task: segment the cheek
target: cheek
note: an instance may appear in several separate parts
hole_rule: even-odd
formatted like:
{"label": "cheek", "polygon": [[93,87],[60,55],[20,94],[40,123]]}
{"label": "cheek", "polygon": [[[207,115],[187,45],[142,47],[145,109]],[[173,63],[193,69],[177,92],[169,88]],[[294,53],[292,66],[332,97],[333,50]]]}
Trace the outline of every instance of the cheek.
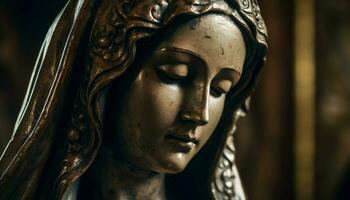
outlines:
{"label": "cheek", "polygon": [[212,122],[214,125],[216,127],[220,119],[223,112],[224,105],[225,101],[225,98],[221,98],[215,99],[217,98],[212,98],[211,101],[212,102],[210,106],[210,114],[212,117]]}
{"label": "cheek", "polygon": [[139,98],[139,103],[143,108],[143,112],[145,115],[145,121],[147,121],[148,128],[152,129],[156,129],[158,131],[164,131],[170,127],[174,122],[180,109],[183,96],[183,92],[180,88],[176,86],[168,85],[161,83],[158,79],[154,74],[149,75],[145,72],[140,74],[140,79],[136,80],[135,87],[139,89],[137,93],[142,95]]}
{"label": "cheek", "polygon": [[131,116],[126,118],[130,121],[125,122],[123,130],[124,137],[128,142],[133,143],[128,145],[146,152],[153,151],[154,147],[163,140],[164,137],[167,132],[176,119],[183,97],[183,92],[177,87],[160,83],[157,77],[153,74],[147,73],[147,71],[141,71],[136,79],[128,91],[127,97],[125,100],[125,106],[122,116]]}

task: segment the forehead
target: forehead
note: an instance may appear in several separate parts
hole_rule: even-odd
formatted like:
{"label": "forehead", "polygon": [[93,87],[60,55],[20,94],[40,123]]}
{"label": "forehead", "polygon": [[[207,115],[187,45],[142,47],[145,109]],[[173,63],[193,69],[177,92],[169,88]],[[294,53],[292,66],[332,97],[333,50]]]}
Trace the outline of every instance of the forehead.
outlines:
{"label": "forehead", "polygon": [[176,28],[169,38],[168,38],[161,43],[160,48],[174,47],[190,51],[199,56],[211,68],[233,68],[241,74],[245,57],[246,51],[244,40],[241,32],[235,23],[228,17],[217,14],[208,14],[192,20]]}

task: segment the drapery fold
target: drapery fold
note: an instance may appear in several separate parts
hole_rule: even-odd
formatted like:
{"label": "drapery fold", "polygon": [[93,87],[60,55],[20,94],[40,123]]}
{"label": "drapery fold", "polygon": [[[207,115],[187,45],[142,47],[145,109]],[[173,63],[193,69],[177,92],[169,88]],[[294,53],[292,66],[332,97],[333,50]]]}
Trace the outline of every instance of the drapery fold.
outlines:
{"label": "drapery fold", "polygon": [[[50,28],[44,41],[37,59],[25,98],[10,141],[0,160],[0,199],[32,199],[39,196],[43,199],[54,198],[61,199],[65,191],[73,181],[81,176],[90,165],[98,151],[102,138],[100,127],[101,120],[96,120],[100,110],[93,108],[100,102],[91,102],[99,97],[100,90],[106,85],[119,76],[129,67],[135,56],[137,41],[143,37],[155,35],[157,31],[173,21],[179,14],[193,17],[208,13],[222,13],[231,17],[245,30],[246,40],[254,40],[254,44],[247,44],[254,46],[249,54],[252,57],[245,62],[245,68],[249,67],[246,78],[247,83],[241,85],[247,91],[238,98],[234,99],[234,94],[225,106],[230,108],[225,111],[227,116],[217,132],[214,145],[209,148],[211,152],[207,153],[212,157],[198,156],[211,163],[203,172],[208,173],[203,180],[207,182],[213,175],[222,154],[228,148],[226,139],[228,125],[235,123],[232,116],[234,104],[241,103],[248,97],[255,86],[260,69],[263,63],[267,47],[266,42],[267,33],[255,0],[239,0],[235,1],[209,0],[195,1],[181,0],[173,2],[174,13],[167,13],[168,21],[162,21],[154,10],[156,2],[163,2],[165,7],[165,1],[100,0],[95,2],[92,0],[69,0]],[[65,104],[74,105],[75,97],[68,96],[73,87],[80,87],[81,82],[76,80],[72,73],[77,70],[88,78],[86,91],[82,90],[85,105],[78,101],[79,106],[88,106],[89,115],[84,123],[92,123],[93,128],[83,133],[88,145],[82,147],[81,151],[74,154],[62,156],[62,162],[71,163],[70,165],[62,166],[62,170],[52,176],[58,176],[58,188],[51,190],[59,194],[51,194],[50,198],[39,194],[38,187],[42,188],[42,180],[50,158],[56,149],[53,149],[57,137],[65,138],[70,130],[63,130],[61,126],[62,116],[66,116]],[[85,52],[97,60],[96,62],[87,55],[92,61],[91,69],[81,69],[76,62],[79,46],[88,40],[87,48],[93,48]],[[88,46],[102,38],[94,38],[94,31],[100,34],[99,28],[112,43],[121,40],[115,37],[121,36],[123,43],[116,47],[110,46],[98,48]],[[118,7],[117,12],[131,11],[129,13],[122,13],[124,19],[109,19],[113,6]],[[125,20],[125,27],[119,26],[121,21],[111,25],[112,20]],[[237,175],[235,163],[232,159],[233,165],[228,170]],[[230,9],[228,2],[235,2],[236,9]],[[160,12],[170,12],[171,9],[160,7]],[[91,23],[96,30],[85,30]],[[96,19],[91,19],[91,14],[97,12]],[[208,187],[202,187],[211,192],[210,185],[206,183]],[[227,190],[217,192],[221,197]],[[91,39],[83,38],[84,33]],[[132,5],[139,5],[140,9],[136,6],[132,9]],[[195,163],[192,168],[198,168]],[[239,178],[235,180],[240,185]],[[118,31],[123,34],[117,36]],[[111,34],[115,38],[108,38]],[[117,60],[108,60],[112,57]],[[143,7],[143,3],[149,5]],[[240,188],[242,186],[229,188]],[[197,172],[199,176],[203,175]]]}
{"label": "drapery fold", "polygon": [[55,121],[62,115],[60,108],[64,98],[62,98],[68,89],[67,87],[70,83],[70,75],[74,67],[73,64],[80,38],[87,21],[86,19],[91,11],[93,1],[87,0],[70,0],[59,14],[51,26],[47,34],[40,51],[34,68],[23,104],[16,122],[12,137],[1,157],[0,164],[0,199],[28,199],[32,198],[46,162],[52,146],[56,123]]}

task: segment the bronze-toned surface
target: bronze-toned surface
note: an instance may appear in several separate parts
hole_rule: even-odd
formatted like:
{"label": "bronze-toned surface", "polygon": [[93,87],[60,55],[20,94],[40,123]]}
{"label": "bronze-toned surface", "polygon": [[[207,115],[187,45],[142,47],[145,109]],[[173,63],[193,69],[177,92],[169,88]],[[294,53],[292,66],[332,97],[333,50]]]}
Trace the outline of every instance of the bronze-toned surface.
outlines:
{"label": "bronze-toned surface", "polygon": [[83,0],[72,0],[67,4],[51,27],[40,52],[12,139],[1,157],[0,166],[0,186],[2,199],[55,199],[82,198],[94,189],[95,198],[109,198],[208,199],[245,199],[234,162],[234,150],[232,140],[236,119],[246,111],[245,101],[254,89],[266,52],[266,28],[259,11],[256,1],[243,0],[230,2],[220,0],[196,1],[122,1],[105,0],[98,2]]}
{"label": "bronze-toned surface", "polygon": [[293,64],[294,58],[292,55],[294,51],[293,30],[293,1],[265,0],[259,0],[259,4],[266,19],[267,26],[269,30],[269,49],[268,58],[256,91],[253,95],[251,109],[247,117],[240,121],[235,139],[235,143],[237,152],[237,163],[245,190],[248,194],[248,198],[253,199],[265,200],[277,199],[292,200],[294,195],[293,186],[294,188],[294,154],[293,150],[294,146],[293,105]]}

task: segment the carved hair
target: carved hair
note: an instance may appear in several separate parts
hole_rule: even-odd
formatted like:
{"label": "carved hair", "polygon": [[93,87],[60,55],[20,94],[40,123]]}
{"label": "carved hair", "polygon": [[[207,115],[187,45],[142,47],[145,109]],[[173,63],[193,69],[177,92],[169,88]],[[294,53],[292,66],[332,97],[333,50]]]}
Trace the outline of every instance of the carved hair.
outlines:
{"label": "carved hair", "polygon": [[[255,87],[259,73],[265,59],[267,34],[265,25],[261,17],[259,8],[256,0],[104,0],[95,2],[91,0],[71,0],[58,17],[49,31],[38,58],[29,89],[15,128],[14,135],[0,161],[0,191],[11,190],[0,197],[12,197],[15,192],[26,193],[27,197],[36,197],[61,199],[70,185],[84,173],[94,160],[102,141],[102,117],[103,105],[102,100],[106,87],[125,72],[133,62],[138,48],[138,42],[161,33],[165,28],[177,23],[178,19],[188,19],[211,13],[222,14],[231,18],[239,27],[243,34],[247,47],[247,55],[244,65],[242,77],[236,88],[229,93],[226,99],[224,112],[219,124],[209,142],[185,171],[179,175],[167,177],[174,185],[178,184],[184,178],[195,177],[186,183],[192,184],[191,180],[203,181],[202,187],[195,188],[192,196],[199,198],[208,195],[214,198],[233,198],[238,184],[227,184],[227,179],[234,178],[230,175],[237,174],[234,161],[232,136],[237,118],[243,111],[237,112],[240,107],[246,108],[244,103]],[[36,144],[43,144],[43,156],[36,160],[36,166],[42,168],[31,175],[25,174],[30,172],[21,163],[40,151],[32,146]],[[57,102],[58,90],[68,94],[79,94],[70,101]],[[57,112],[63,104],[67,104],[72,110],[68,113],[55,114],[52,118],[50,112]],[[26,180],[22,185],[31,183],[31,189],[25,189],[21,186],[12,188],[8,185],[18,185],[17,180]],[[47,128],[44,124],[52,124],[55,118],[62,124],[67,123],[68,127],[60,129],[58,123]],[[38,95],[37,84],[47,82],[49,86],[43,87],[44,94]],[[47,189],[41,194],[36,193],[37,184]],[[206,169],[198,169],[198,163],[210,163]],[[33,126],[29,119],[38,121],[39,125],[43,124],[42,128]],[[89,49],[89,57],[86,62],[83,49]],[[42,78],[43,74],[52,74],[48,79]],[[69,122],[61,119],[63,115],[71,119]],[[36,98],[40,100],[39,106],[34,105]],[[88,47],[84,42],[84,38],[89,40]],[[26,129],[30,129],[33,134],[27,134]],[[78,66],[85,62],[84,68]],[[16,169],[20,170],[19,174],[15,174]],[[66,42],[64,46],[59,45],[64,41]],[[56,146],[59,150],[52,151]],[[36,114],[40,112],[47,116]],[[208,192],[201,192],[204,188]]]}

